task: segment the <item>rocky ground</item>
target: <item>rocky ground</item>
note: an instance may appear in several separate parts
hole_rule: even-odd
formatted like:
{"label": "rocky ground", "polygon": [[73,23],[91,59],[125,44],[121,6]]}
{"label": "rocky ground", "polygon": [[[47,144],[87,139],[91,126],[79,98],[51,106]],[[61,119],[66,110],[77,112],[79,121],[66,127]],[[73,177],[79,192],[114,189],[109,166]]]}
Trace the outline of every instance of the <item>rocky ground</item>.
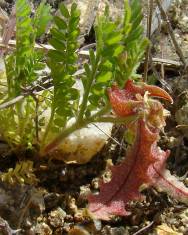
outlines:
{"label": "rocky ground", "polygon": [[[99,177],[103,174],[107,164],[111,158],[114,164],[118,162],[124,154],[124,150],[119,146],[109,141],[100,153],[92,159],[89,163],[82,165],[65,164],[61,161],[45,159],[37,159],[29,153],[24,156],[19,156],[13,155],[0,158],[0,171],[5,171],[11,167],[14,167],[16,162],[22,159],[29,159],[34,161],[34,166],[36,178],[38,179],[35,185],[31,186],[8,185],[4,183],[0,182],[0,234],[22,234],[31,235],[35,234],[46,235],[50,234],[61,235],[136,235],[140,234],[159,235],[175,235],[188,234],[188,211],[187,206],[172,199],[165,194],[160,193],[153,189],[144,190],[145,200],[142,202],[135,202],[130,205],[131,215],[124,218],[115,218],[107,222],[96,221],[91,219],[88,215],[85,209],[87,205],[87,196],[88,192],[98,190],[98,185]],[[152,57],[165,59],[165,63],[161,65],[161,61],[156,59],[155,65],[158,72],[165,81],[162,85],[169,89],[172,95],[175,99],[175,104],[169,108],[171,112],[167,127],[162,135],[160,144],[162,148],[171,150],[171,156],[168,163],[168,168],[176,175],[188,186],[188,180],[187,176],[188,168],[188,128],[182,127],[188,125],[188,87],[187,72],[182,71],[179,58],[170,39],[168,28],[165,24],[161,24],[151,39],[153,43],[152,48]],[[173,31],[178,44],[182,50],[184,58],[187,59],[188,55],[188,0],[178,0],[173,2],[168,14]],[[83,39],[83,46],[94,41],[94,36],[92,32],[92,26],[95,21],[95,11],[91,10],[93,16],[88,25],[88,15],[83,13],[82,26],[82,32],[86,40]],[[122,1],[107,1],[116,14],[121,14],[122,5]],[[123,127],[115,126],[113,131],[113,135],[121,144],[123,136]],[[14,1],[6,1],[0,0],[0,6],[9,14]],[[55,12],[60,1],[56,0],[48,0]],[[80,6],[84,8],[87,1],[79,1]],[[147,12],[146,7],[147,1],[143,1],[145,16]],[[40,0],[35,0],[33,6],[33,10]],[[71,1],[66,1],[68,5]],[[181,127],[176,128],[177,124]],[[101,9],[104,7],[101,3]],[[143,68],[140,69],[143,74]]]}

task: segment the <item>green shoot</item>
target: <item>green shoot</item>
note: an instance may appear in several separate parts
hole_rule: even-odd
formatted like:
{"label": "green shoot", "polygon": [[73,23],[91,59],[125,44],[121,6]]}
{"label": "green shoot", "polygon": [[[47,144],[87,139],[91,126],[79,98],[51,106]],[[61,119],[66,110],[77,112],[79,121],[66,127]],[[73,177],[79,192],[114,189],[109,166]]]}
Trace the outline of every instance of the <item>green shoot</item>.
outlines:
{"label": "green shoot", "polygon": [[[136,77],[136,70],[143,55],[147,41],[143,36],[143,32],[141,24],[142,17],[140,4],[136,1],[133,1],[129,7],[128,1],[125,1],[125,5],[126,11],[122,22],[118,21],[115,22],[110,19],[107,9],[104,16],[98,18],[97,25],[95,28],[96,36],[96,53],[94,50],[90,50],[89,55],[90,64],[84,64],[85,73],[81,78],[84,92],[81,99],[76,95],[76,91],[74,87],[75,81],[71,73],[64,78],[59,72],[61,68],[55,67],[56,76],[62,78],[62,82],[66,90],[65,93],[60,95],[60,103],[61,107],[66,108],[67,112],[61,112],[61,120],[63,117],[66,122],[59,123],[58,130],[59,134],[51,141],[43,148],[45,141],[43,142],[42,149],[42,153],[46,153],[56,148],[66,136],[74,131],[83,127],[93,122],[117,122],[117,119],[112,120],[109,114],[110,112],[110,107],[107,95],[107,88],[109,87],[115,82],[122,86],[128,78],[132,78]],[[73,10],[71,9],[71,13],[66,10],[66,16],[63,14],[64,19],[56,18],[55,17],[56,29],[52,29],[52,42],[55,49],[51,55],[50,53],[50,58],[54,58],[52,63],[56,65],[66,59],[62,56],[67,54],[65,47],[61,56],[59,45],[67,45],[69,42],[68,34],[62,33],[69,29],[67,21],[71,21],[72,14]],[[72,117],[76,118],[72,125],[66,125],[67,121]],[[50,123],[51,124],[54,119],[54,105],[52,105],[52,113]],[[71,110],[67,108],[70,107],[68,102],[66,101],[66,97],[71,97]],[[64,40],[63,44],[57,44],[58,37]],[[72,97],[72,89],[74,89],[76,102]],[[51,66],[53,79],[55,78],[53,65]],[[65,66],[62,69],[64,72],[67,67],[64,61]],[[70,85],[67,90],[65,83]],[[76,23],[74,31],[77,32]],[[73,5],[73,9],[77,9],[75,5]],[[76,52],[76,47],[75,50],[72,55]],[[59,31],[56,30],[58,26]],[[55,90],[55,83],[54,85],[54,92]],[[74,34],[78,37],[77,33]],[[60,107],[58,104],[57,109]],[[49,134],[50,127],[48,131]]]}
{"label": "green shoot", "polygon": [[[37,37],[44,33],[49,22],[51,18],[50,12],[50,8],[48,5],[44,5],[44,1],[40,4],[33,19],[31,16],[31,8],[27,0],[16,0],[16,50],[11,55],[7,56],[5,60],[7,77],[8,95],[3,101],[7,101],[20,95],[38,79],[38,72],[44,69],[45,64],[41,62],[44,55],[35,50],[35,41]],[[37,137],[35,129],[36,103],[31,91],[31,96],[26,97],[25,99],[19,102],[14,106],[11,107],[6,110],[1,111],[0,116],[2,123],[6,123],[6,125],[1,127],[1,132],[4,138],[11,144],[31,146]]]}

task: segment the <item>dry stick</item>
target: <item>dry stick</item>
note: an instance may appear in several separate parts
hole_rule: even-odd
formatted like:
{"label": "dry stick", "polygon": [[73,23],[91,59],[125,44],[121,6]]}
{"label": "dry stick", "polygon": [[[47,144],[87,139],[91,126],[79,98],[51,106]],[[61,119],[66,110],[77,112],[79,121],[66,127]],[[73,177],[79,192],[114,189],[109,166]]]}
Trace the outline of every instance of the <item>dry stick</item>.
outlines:
{"label": "dry stick", "polygon": [[35,133],[37,142],[39,142],[39,117],[38,113],[39,109],[39,101],[37,97],[33,94],[32,96],[35,102],[35,119],[34,117],[35,121]]}
{"label": "dry stick", "polygon": [[150,53],[150,59],[149,57],[150,60],[151,68],[153,72],[157,78],[158,80],[162,85],[164,87],[171,93],[172,93],[172,89],[171,88],[167,82],[161,78],[158,72],[153,63],[153,59]]}
{"label": "dry stick", "polygon": [[92,43],[87,45],[86,45],[80,48],[80,52],[82,50],[87,50],[92,48],[96,48],[96,43]]}
{"label": "dry stick", "polygon": [[[40,91],[45,90],[49,88],[53,87],[52,81],[50,78],[49,80],[46,84],[42,86],[39,84],[38,84],[31,86],[25,88],[25,92],[24,92],[20,95],[10,100],[4,102],[0,104],[0,110],[8,108],[13,105],[14,105],[18,102],[19,102],[25,98],[26,97],[30,95],[33,97],[37,95],[41,96],[39,95],[41,94],[38,94]],[[84,73],[84,69],[83,71],[82,69],[77,71],[72,75],[75,76],[79,75],[83,73]]]}
{"label": "dry stick", "polygon": [[[153,7],[153,0],[148,0],[148,7],[147,22],[147,36],[150,41],[151,35],[151,29],[152,23]],[[149,56],[151,49],[151,45],[149,44],[146,51],[146,55],[144,67],[144,81],[147,82],[148,73],[149,61]]]}
{"label": "dry stick", "polygon": [[23,203],[24,200],[26,200],[26,203],[19,216],[18,222],[17,223],[17,227],[20,228],[23,221],[25,215],[28,209],[32,202],[32,200],[34,196],[32,193],[33,192],[29,189],[25,197],[21,203]]}
{"label": "dry stick", "polygon": [[24,99],[24,97],[25,97],[30,94],[23,94],[25,95],[21,95],[14,98],[9,101],[5,102],[1,104],[0,105],[0,110],[7,108],[11,106]]}
{"label": "dry stick", "polygon": [[49,82],[44,85],[46,86],[41,86],[38,84],[28,87],[26,87],[24,92],[20,95],[10,100],[4,102],[0,104],[0,110],[5,109],[13,105],[22,100],[26,97],[30,95],[33,97],[33,96],[38,95],[37,93],[48,88],[50,88],[51,84],[51,80],[49,80]]}
{"label": "dry stick", "polygon": [[8,22],[6,26],[5,25],[5,30],[4,30],[1,43],[4,45],[4,49],[3,47],[0,51],[0,56],[3,56],[6,51],[6,48],[7,50],[9,44],[9,40],[10,40],[13,34],[16,24],[16,9],[15,5],[12,9],[12,11]]}
{"label": "dry stick", "polygon": [[[161,63],[161,77],[164,81],[165,79],[165,74],[164,65],[165,64]],[[162,39],[160,43],[161,54],[162,60],[164,57],[164,52],[163,54],[164,44]],[[163,35],[162,38],[163,40]]]}
{"label": "dry stick", "polygon": [[180,63],[180,62],[168,59],[162,58],[153,57],[152,60],[153,63],[156,64],[163,64],[165,67],[165,65],[171,67],[169,66],[177,68],[178,70],[181,66],[182,68],[182,63]]}
{"label": "dry stick", "polygon": [[138,235],[144,233],[142,232],[146,232],[146,230],[147,230],[151,227],[153,226],[154,222],[153,220],[151,223],[144,227],[139,230],[132,235]]}
{"label": "dry stick", "polygon": [[[160,18],[159,13],[160,15],[159,11],[158,7],[157,7],[154,12],[153,14],[152,23],[151,35],[153,35],[154,32],[158,29],[159,25]],[[167,12],[173,1],[174,0],[163,0],[162,5],[163,8],[165,12]]]}
{"label": "dry stick", "polygon": [[[54,48],[50,45],[46,44],[37,44],[36,42],[35,47],[37,49],[42,49],[49,50]],[[15,48],[16,44],[16,40],[9,40],[7,48],[10,49]],[[3,38],[0,38],[1,44],[0,42],[0,47],[6,47],[6,46],[3,41]]]}
{"label": "dry stick", "polygon": [[[4,44],[3,40],[4,39],[0,37],[0,48],[15,49],[16,45],[16,40],[9,40],[8,45]],[[46,50],[46,51],[54,49],[51,45],[47,44],[43,44],[35,43],[35,49],[42,50]],[[85,47],[85,45],[82,50],[82,48],[77,50],[78,54],[81,55],[85,56],[89,56],[89,50],[86,50]],[[95,45],[96,44],[91,44],[88,46],[90,46],[94,47]]]}
{"label": "dry stick", "polygon": [[156,2],[160,11],[162,19],[163,19],[167,26],[168,31],[170,35],[172,41],[174,45],[176,52],[183,64],[186,69],[187,65],[187,64],[182,51],[177,42],[174,34],[173,31],[171,24],[167,15],[162,6],[160,2],[160,0],[156,0]]}

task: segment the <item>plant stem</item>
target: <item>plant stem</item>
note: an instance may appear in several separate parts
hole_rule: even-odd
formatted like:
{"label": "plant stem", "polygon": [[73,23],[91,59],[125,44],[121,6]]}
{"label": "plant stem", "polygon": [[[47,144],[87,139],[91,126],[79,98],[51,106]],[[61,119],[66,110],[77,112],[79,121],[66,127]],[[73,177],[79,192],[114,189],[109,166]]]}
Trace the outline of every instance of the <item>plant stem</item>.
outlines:
{"label": "plant stem", "polygon": [[76,121],[75,123],[63,130],[57,137],[44,147],[41,151],[41,155],[47,154],[48,153],[55,149],[60,144],[64,138],[65,138],[69,135],[76,130],[77,130],[83,127],[89,123],[85,122],[81,122],[83,123],[79,125],[78,124]]}
{"label": "plant stem", "polygon": [[107,109],[109,112],[109,106],[107,105],[102,109],[89,118],[86,118],[84,119],[80,122],[76,121],[75,123],[70,126],[66,128],[53,140],[46,146],[42,149],[41,154],[42,155],[46,154],[57,148],[58,146],[62,141],[62,140],[75,131],[82,128],[87,126],[88,124],[96,122],[105,122],[120,123],[127,124],[136,120],[137,119],[137,115],[133,115],[128,117],[115,117],[115,118],[112,116],[102,116],[102,114],[106,113]]}
{"label": "plant stem", "polygon": [[48,135],[49,131],[51,127],[52,121],[53,123],[54,115],[55,113],[53,108],[52,108],[49,121],[46,128],[45,127],[45,131],[41,142],[41,145],[42,149],[45,144],[46,139]]}
{"label": "plant stem", "polygon": [[92,84],[94,79],[95,79],[96,75],[99,62],[99,56],[96,55],[96,57],[95,64],[93,68],[92,73],[88,79],[87,88],[86,86],[85,92],[83,96],[83,100],[81,104],[80,109],[77,120],[78,123],[83,119],[84,113],[86,109],[88,100],[88,98]]}
{"label": "plant stem", "polygon": [[61,143],[63,139],[67,137],[68,135],[72,133],[76,130],[80,129],[88,124],[92,122],[94,122],[95,118],[101,116],[106,113],[109,112],[110,108],[110,104],[108,102],[107,105],[96,113],[91,117],[87,119],[80,121],[78,120],[73,124],[69,127],[65,128],[59,135],[46,146],[44,146],[46,138],[47,135],[50,129],[51,123],[53,119],[52,113],[50,119],[50,120],[47,127],[45,132],[44,135],[41,146],[42,146],[41,155],[45,154],[52,151],[54,149]]}
{"label": "plant stem", "polygon": [[[150,41],[151,37],[151,28],[152,24],[153,8],[153,0],[148,0],[147,13],[147,37]],[[147,82],[148,76],[148,69],[150,60],[149,59],[151,51],[151,46],[152,45],[148,44],[145,55],[144,72],[144,82]]]}
{"label": "plant stem", "polygon": [[23,99],[21,102],[17,103],[16,107],[16,111],[18,115],[18,131],[19,137],[21,140],[22,136],[23,132],[24,132],[23,123],[24,118],[23,111],[23,107],[22,109],[23,103]]}
{"label": "plant stem", "polygon": [[100,117],[95,119],[95,122],[105,122],[118,123],[116,124],[120,123],[118,124],[124,123],[122,124],[127,124],[136,120],[137,119],[137,115],[130,115],[132,116],[124,117],[116,117],[110,116]]}

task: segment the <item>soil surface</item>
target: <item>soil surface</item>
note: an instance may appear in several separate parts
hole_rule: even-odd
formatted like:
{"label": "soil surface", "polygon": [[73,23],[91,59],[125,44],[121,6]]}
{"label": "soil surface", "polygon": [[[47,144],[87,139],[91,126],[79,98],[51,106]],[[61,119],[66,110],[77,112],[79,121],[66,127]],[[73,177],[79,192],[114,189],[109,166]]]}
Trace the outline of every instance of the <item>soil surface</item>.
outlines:
{"label": "soil surface", "polygon": [[[126,217],[116,217],[107,222],[94,220],[89,217],[86,210],[88,193],[99,191],[99,178],[105,174],[105,169],[111,160],[115,165],[124,157],[125,151],[110,139],[101,152],[88,163],[83,165],[68,164],[52,159],[39,159],[30,152],[18,155],[6,153],[9,150],[5,143],[0,143],[0,148],[3,154],[0,158],[0,171],[5,172],[10,168],[14,168],[17,162],[24,160],[30,160],[34,162],[35,175],[37,180],[35,184],[22,186],[17,184],[9,185],[0,181],[0,234],[19,234],[32,235],[36,234],[45,235],[51,234],[58,235],[136,235],[140,234],[159,235],[173,235],[188,234],[188,209],[186,205],[178,202],[170,197],[151,188],[144,191],[145,199],[143,202],[134,202],[130,204],[130,210],[132,213]],[[152,35],[152,57],[160,58],[173,61],[162,65],[160,62],[156,63],[156,69],[164,81],[163,86],[170,90],[175,102],[173,106],[166,107],[171,111],[171,115],[168,119],[166,128],[164,132],[161,136],[160,146],[164,149],[171,149],[171,155],[168,162],[168,167],[173,174],[180,178],[183,183],[188,186],[188,128],[176,128],[177,125],[188,125],[188,84],[187,73],[183,71],[181,66],[173,64],[180,61],[169,35],[166,24],[161,24],[157,31]],[[183,52],[185,60],[188,56],[188,1],[174,1],[168,12],[170,22],[178,44]],[[92,26],[95,22],[95,17],[91,20],[90,25],[85,24],[87,17],[81,26],[83,31],[83,45],[87,45],[95,40]],[[121,144],[123,140],[124,127],[120,126],[115,126],[112,134]],[[121,14],[123,1],[107,1],[117,14]],[[5,12],[9,15],[14,1],[9,0],[5,1],[1,0],[0,5]],[[62,1],[55,0],[46,1],[52,5],[54,14],[57,10],[57,5]],[[147,1],[143,1],[145,15],[147,12]],[[33,10],[40,1],[36,0],[33,4]],[[86,1],[80,1],[80,5],[84,5]],[[143,73],[143,68],[141,67],[139,72]],[[45,43],[46,39],[40,39]],[[72,1],[65,1],[68,4]],[[158,80],[157,84],[162,85]],[[93,12],[93,16],[97,13]]]}

